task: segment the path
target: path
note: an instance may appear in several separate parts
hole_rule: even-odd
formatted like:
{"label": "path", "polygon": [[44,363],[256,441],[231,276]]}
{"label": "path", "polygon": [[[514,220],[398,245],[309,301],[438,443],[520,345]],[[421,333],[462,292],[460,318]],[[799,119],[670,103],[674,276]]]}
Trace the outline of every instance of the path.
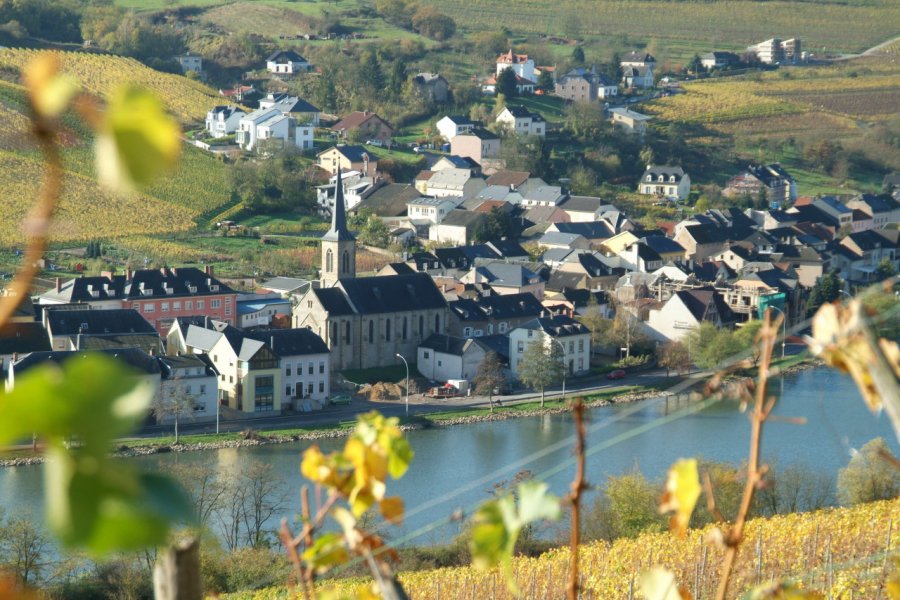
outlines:
{"label": "path", "polygon": [[900,36],[897,36],[874,46],[857,54],[843,54],[830,60],[833,62],[849,60],[865,56],[870,56],[877,53],[882,49],[896,42],[900,41]]}

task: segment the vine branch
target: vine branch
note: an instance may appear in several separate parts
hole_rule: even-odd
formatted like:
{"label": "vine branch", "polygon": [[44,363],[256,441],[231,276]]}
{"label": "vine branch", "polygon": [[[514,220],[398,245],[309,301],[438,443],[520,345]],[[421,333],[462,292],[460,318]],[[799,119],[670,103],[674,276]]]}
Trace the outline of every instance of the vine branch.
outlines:
{"label": "vine branch", "polygon": [[569,574],[566,591],[568,600],[578,600],[578,564],[580,540],[580,513],[582,492],[586,489],[585,476],[585,466],[586,454],[585,450],[586,440],[584,417],[584,401],[579,397],[574,401],[573,410],[576,427],[576,470],[575,477],[571,485],[568,499],[572,504],[571,527],[570,556]]}

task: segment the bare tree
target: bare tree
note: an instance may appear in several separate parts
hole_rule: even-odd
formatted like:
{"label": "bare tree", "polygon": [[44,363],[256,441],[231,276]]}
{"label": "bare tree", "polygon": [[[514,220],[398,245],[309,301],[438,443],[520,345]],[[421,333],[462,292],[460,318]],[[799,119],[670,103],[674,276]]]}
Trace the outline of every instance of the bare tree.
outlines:
{"label": "bare tree", "polygon": [[503,372],[503,367],[498,355],[493,352],[488,352],[478,367],[477,374],[474,381],[476,394],[488,394],[491,414],[493,411],[494,405],[492,399],[494,389],[505,383],[506,378]]}
{"label": "bare tree", "polygon": [[176,377],[171,380],[171,384],[161,387],[160,392],[154,400],[152,406],[152,411],[159,424],[170,417],[174,420],[175,445],[179,443],[179,422],[181,418],[186,417],[193,419],[193,412],[196,401],[195,396],[188,391],[188,387],[182,384],[182,377]]}
{"label": "bare tree", "polygon": [[23,586],[32,585],[41,578],[42,570],[48,566],[46,559],[51,546],[47,537],[31,520],[22,514],[6,520],[0,512],[0,564],[1,570],[6,570]]}
{"label": "bare tree", "polygon": [[668,377],[670,369],[680,373],[686,370],[690,367],[690,359],[687,347],[679,341],[673,341],[666,344],[660,349],[659,364],[666,368]]}
{"label": "bare tree", "polygon": [[279,479],[270,465],[262,463],[253,463],[242,475],[239,481],[243,497],[243,506],[241,516],[241,521],[244,528],[247,543],[252,547],[257,547],[265,542],[265,526],[270,519],[282,511],[287,506],[287,497],[282,488]]}
{"label": "bare tree", "polygon": [[198,465],[175,465],[173,474],[180,482],[191,498],[199,524],[201,528],[207,526],[215,512],[219,510],[229,486],[225,478],[214,470]]}

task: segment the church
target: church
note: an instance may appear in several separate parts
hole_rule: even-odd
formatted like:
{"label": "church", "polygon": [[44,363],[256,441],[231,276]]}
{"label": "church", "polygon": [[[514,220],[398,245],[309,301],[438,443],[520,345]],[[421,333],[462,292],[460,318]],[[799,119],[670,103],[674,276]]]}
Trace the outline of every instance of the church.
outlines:
{"label": "church", "polygon": [[347,228],[345,204],[340,169],[337,174],[336,195],[331,227],[322,238],[320,284],[305,293],[293,310],[293,327],[313,330],[325,341],[331,353],[331,370],[363,369],[403,363],[398,354],[414,364],[418,346],[432,334],[446,332],[449,313],[447,302],[428,274],[419,273],[356,278],[356,238]]}

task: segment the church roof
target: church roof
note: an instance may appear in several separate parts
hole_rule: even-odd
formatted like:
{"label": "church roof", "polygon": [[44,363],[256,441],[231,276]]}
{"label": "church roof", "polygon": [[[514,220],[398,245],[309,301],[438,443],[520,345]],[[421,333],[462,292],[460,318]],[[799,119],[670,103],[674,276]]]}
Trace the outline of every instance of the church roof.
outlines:
{"label": "church roof", "polygon": [[424,273],[362,278],[342,279],[338,282],[350,303],[358,314],[373,314],[442,308],[446,308],[446,301],[430,276]]}
{"label": "church roof", "polygon": [[355,239],[354,235],[347,229],[346,222],[346,209],[343,188],[341,180],[341,169],[338,165],[335,188],[336,192],[331,227],[322,238],[323,241],[351,241]]}

